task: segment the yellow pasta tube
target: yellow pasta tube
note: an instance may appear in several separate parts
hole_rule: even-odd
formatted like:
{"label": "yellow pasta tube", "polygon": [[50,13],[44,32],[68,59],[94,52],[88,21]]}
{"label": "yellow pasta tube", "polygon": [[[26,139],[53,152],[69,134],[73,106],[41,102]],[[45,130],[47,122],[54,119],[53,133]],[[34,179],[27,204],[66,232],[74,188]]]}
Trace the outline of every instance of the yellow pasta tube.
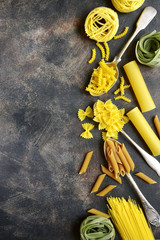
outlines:
{"label": "yellow pasta tube", "polygon": [[123,66],[123,67],[129,80],[136,97],[142,111],[142,112],[146,112],[151,110],[155,108],[157,108],[156,107],[150,94],[144,80],[139,68],[136,62],[137,61],[132,61]]}
{"label": "yellow pasta tube", "polygon": [[102,180],[103,182],[105,175],[106,177],[106,174],[102,174],[100,175],[99,175],[91,191],[91,193],[96,192],[97,192],[99,188],[102,183]]}
{"label": "yellow pasta tube", "polygon": [[125,170],[122,164],[118,164],[119,170],[121,176],[125,176]]}
{"label": "yellow pasta tube", "polygon": [[123,165],[126,172],[129,173],[130,171],[130,167],[126,158],[122,151],[120,145],[119,147],[118,145],[117,152]]}
{"label": "yellow pasta tube", "polygon": [[119,170],[117,162],[112,149],[110,149],[110,152],[109,150],[108,154],[111,164],[113,168],[114,173],[116,178],[118,178],[119,174]]}
{"label": "yellow pasta tube", "polygon": [[116,153],[116,149],[115,144],[117,143],[114,143],[114,141],[108,139],[107,138],[106,143],[110,148],[111,149],[113,150],[114,156],[117,162],[117,163],[121,163],[121,160],[120,160],[118,155]]}
{"label": "yellow pasta tube", "polygon": [[92,150],[91,152],[89,152],[87,153],[82,165],[81,170],[80,168],[79,174],[85,173],[87,169],[91,159],[93,152]]}
{"label": "yellow pasta tube", "polygon": [[158,116],[156,115],[154,119],[154,124],[158,133],[159,138],[160,136],[160,122]]}
{"label": "yellow pasta tube", "polygon": [[93,209],[88,210],[88,212],[95,215],[99,215],[107,218],[110,218],[110,216],[106,213],[100,211],[96,209],[95,209],[91,208]]}
{"label": "yellow pasta tube", "polygon": [[153,184],[157,183],[157,182],[146,175],[144,173],[140,172],[139,173],[135,173],[136,177],[137,176],[149,184]]}
{"label": "yellow pasta tube", "polygon": [[131,157],[126,148],[124,144],[122,144],[121,147],[123,153],[126,158],[129,165],[132,171],[134,170],[135,165]]}
{"label": "yellow pasta tube", "polygon": [[116,178],[114,174],[115,173],[110,172],[107,168],[102,165],[101,164],[101,169],[104,174],[105,172],[105,174],[113,179],[119,183],[122,184],[121,178],[120,177]]}
{"label": "yellow pasta tube", "polygon": [[142,114],[138,108],[139,107],[136,107],[127,113],[127,115],[133,124],[144,140],[150,149],[154,156],[158,156],[160,153],[160,141],[159,139],[154,132]]}
{"label": "yellow pasta tube", "polygon": [[108,186],[98,193],[95,195],[100,196],[104,196],[109,192],[117,186],[115,185],[110,185]]}

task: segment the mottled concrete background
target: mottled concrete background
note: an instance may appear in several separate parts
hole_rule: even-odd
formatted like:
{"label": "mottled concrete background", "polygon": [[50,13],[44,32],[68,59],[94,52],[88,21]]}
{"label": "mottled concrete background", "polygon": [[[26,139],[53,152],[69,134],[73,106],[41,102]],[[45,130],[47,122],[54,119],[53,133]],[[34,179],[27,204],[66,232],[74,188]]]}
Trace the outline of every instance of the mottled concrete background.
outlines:
{"label": "mottled concrete background", "polygon": [[[0,240],[78,240],[80,223],[88,215],[87,210],[91,208],[96,208],[102,211],[107,211],[106,199],[89,194],[92,186],[100,171],[100,164],[105,162],[103,154],[103,144],[100,131],[93,129],[94,138],[90,140],[83,139],[79,136],[83,130],[77,116],[77,112],[79,108],[85,109],[88,105],[92,106],[97,99],[106,100],[114,97],[113,92],[119,86],[119,80],[112,91],[98,98],[92,97],[84,91],[93,69],[101,58],[97,48],[97,55],[96,62],[90,66],[87,62],[91,54],[91,49],[95,46],[95,42],[87,38],[84,32],[84,22],[87,15],[94,8],[100,6],[113,7],[110,1],[102,0],[95,1],[91,0],[0,0],[0,7]],[[147,0],[141,8],[130,14],[119,14],[120,25],[119,33],[123,31],[125,25],[130,27],[127,35],[121,39],[109,41],[111,54],[110,61],[118,53],[135,28],[135,23],[139,15],[145,6],[151,5],[159,10],[156,17],[142,34],[155,30],[160,31],[160,1]],[[140,188],[151,204],[160,212],[160,196],[159,177],[145,162],[134,147],[120,134],[119,140],[125,143],[129,152],[134,159],[136,166],[135,172],[142,171],[157,180],[157,184],[149,185],[135,177]],[[157,108],[144,114],[154,130],[153,119],[156,113],[160,116],[160,98],[159,69],[153,69],[139,65]],[[139,198],[125,177],[122,185],[118,185],[111,195],[128,198],[129,195],[139,203]],[[129,61],[135,59],[134,50],[135,44],[143,32],[141,32],[128,49],[119,65],[121,76],[123,73],[122,66]],[[77,175],[86,152],[94,150],[94,152],[90,166],[87,172],[82,175]],[[148,148],[132,125],[128,123],[125,127],[126,132],[142,147],[149,152]],[[127,111],[138,105],[131,88],[126,95],[132,99],[131,104],[120,101],[114,102],[120,108],[125,107]],[[103,187],[109,184],[115,184],[114,180],[107,178],[103,183]],[[152,228],[156,238],[160,238],[160,228]],[[117,232],[116,240],[120,239]],[[160,156],[156,158],[160,160]]]}

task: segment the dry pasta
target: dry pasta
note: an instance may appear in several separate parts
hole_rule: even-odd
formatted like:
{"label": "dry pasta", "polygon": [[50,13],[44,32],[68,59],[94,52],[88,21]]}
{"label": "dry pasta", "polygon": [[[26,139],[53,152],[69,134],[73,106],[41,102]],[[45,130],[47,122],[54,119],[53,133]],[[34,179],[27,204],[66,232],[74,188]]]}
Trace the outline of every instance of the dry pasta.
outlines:
{"label": "dry pasta", "polygon": [[117,78],[117,74],[116,70],[112,67],[107,65],[104,61],[104,59],[102,59],[99,63],[99,67],[96,69],[94,69],[92,74],[90,82],[86,88],[85,90],[89,92],[90,94],[94,96],[98,96],[108,92],[115,82]]}
{"label": "dry pasta", "polygon": [[129,27],[125,27],[124,31],[122,33],[115,36],[114,35],[114,39],[118,39],[121,38],[126,35],[129,29]]}
{"label": "dry pasta", "polygon": [[121,147],[119,145],[117,149],[117,154],[118,154],[120,158],[126,172],[129,173],[130,171],[130,167],[128,162],[125,156],[122,151]]}
{"label": "dry pasta", "polygon": [[135,166],[135,165],[131,157],[126,148],[124,144],[122,144],[121,147],[123,153],[125,157],[126,158],[129,165],[132,171],[134,170]]}
{"label": "dry pasta", "polygon": [[87,139],[93,138],[93,136],[91,132],[90,132],[94,127],[94,125],[89,123],[86,123],[82,124],[82,126],[85,131],[80,134],[81,137]]}
{"label": "dry pasta", "polygon": [[96,192],[97,192],[99,188],[102,183],[102,182],[104,179],[106,175],[107,174],[103,174],[99,175],[91,191],[91,193]]}
{"label": "dry pasta", "polygon": [[136,202],[131,199],[128,200],[128,201],[123,198],[118,198],[109,197],[107,200],[109,204],[108,208],[108,212],[113,222],[121,237],[121,239],[126,240],[143,240],[141,239],[148,240],[154,240],[154,237],[150,227],[141,208],[136,203]]}
{"label": "dry pasta", "polygon": [[160,136],[160,122],[158,116],[156,115],[154,119],[154,124],[158,133],[159,138]]}
{"label": "dry pasta", "polygon": [[106,50],[105,56],[105,60],[108,61],[109,60],[110,50],[107,42],[104,42],[105,52]]}
{"label": "dry pasta", "polygon": [[125,176],[125,170],[122,164],[118,164],[119,170],[121,176]]}
{"label": "dry pasta", "polygon": [[113,98],[116,100],[120,100],[119,99],[123,100],[127,102],[131,102],[131,99],[128,98],[124,96],[118,96]]}
{"label": "dry pasta", "polygon": [[103,217],[109,218],[110,216],[106,213],[100,211],[96,209],[92,209],[94,208],[90,209],[89,208],[88,212],[95,215],[99,215]]}
{"label": "dry pasta", "polygon": [[90,162],[91,158],[93,154],[93,151],[89,152],[86,154],[86,155],[81,168],[79,172],[79,174],[85,173],[87,169]]}
{"label": "dry pasta", "polygon": [[115,35],[117,31],[119,26],[119,22],[118,15],[116,12],[109,8],[103,7],[99,7],[94,9],[88,14],[88,15],[85,21],[85,31],[88,37],[98,42],[107,42],[112,39]]}
{"label": "dry pasta", "polygon": [[89,106],[88,106],[85,111],[81,109],[78,110],[78,117],[80,121],[82,121],[86,118],[85,117],[93,118],[93,111],[91,107]]}
{"label": "dry pasta", "polygon": [[118,178],[119,176],[119,169],[118,164],[115,157],[112,149],[110,149],[109,153],[108,151],[108,156],[114,171],[115,177]]}
{"label": "dry pasta", "polygon": [[92,55],[89,61],[88,62],[89,64],[93,63],[96,57],[96,49],[92,49]]}
{"label": "dry pasta", "polygon": [[134,174],[137,176],[149,184],[153,184],[157,183],[157,182],[149,177],[145,174],[141,172],[137,173]]}
{"label": "dry pasta", "polygon": [[121,178],[120,177],[116,178],[114,174],[115,173],[110,172],[107,168],[102,165],[101,164],[101,169],[104,174],[105,172],[105,174],[113,179],[119,183],[122,184]]}
{"label": "dry pasta", "polygon": [[115,8],[120,12],[126,13],[134,11],[137,9],[141,7],[144,2],[144,0],[112,0],[112,3]]}
{"label": "dry pasta", "polygon": [[104,196],[116,187],[116,185],[110,185],[108,186],[98,193],[95,195],[100,196]]}
{"label": "dry pasta", "polygon": [[105,50],[102,45],[98,42],[96,44],[99,49],[100,49],[102,58],[103,60],[105,57]]}

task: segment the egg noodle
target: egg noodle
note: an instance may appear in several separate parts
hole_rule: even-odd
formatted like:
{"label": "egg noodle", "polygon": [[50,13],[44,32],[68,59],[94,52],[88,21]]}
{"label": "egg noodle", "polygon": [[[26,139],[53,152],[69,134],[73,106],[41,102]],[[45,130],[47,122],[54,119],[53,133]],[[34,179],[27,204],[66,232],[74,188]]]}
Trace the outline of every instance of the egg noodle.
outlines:
{"label": "egg noodle", "polygon": [[87,35],[90,39],[96,40],[98,42],[107,42],[112,39],[115,35],[117,31],[119,26],[119,22],[118,15],[115,11],[109,8],[103,7],[99,7],[94,9],[88,14],[88,15],[85,22],[85,31]]}
{"label": "egg noodle", "polygon": [[134,11],[140,7],[141,7],[144,2],[144,0],[112,0],[112,3],[115,8],[120,12],[122,12],[126,13]]}

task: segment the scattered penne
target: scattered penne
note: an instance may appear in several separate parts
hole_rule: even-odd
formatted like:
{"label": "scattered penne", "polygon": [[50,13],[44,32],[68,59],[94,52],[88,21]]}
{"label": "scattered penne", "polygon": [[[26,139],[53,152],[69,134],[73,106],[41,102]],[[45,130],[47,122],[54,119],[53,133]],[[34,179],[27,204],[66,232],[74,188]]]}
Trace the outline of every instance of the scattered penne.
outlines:
{"label": "scattered penne", "polygon": [[143,173],[141,172],[138,173],[135,173],[136,177],[137,176],[149,184],[153,184],[158,183]]}
{"label": "scattered penne", "polygon": [[158,133],[159,138],[160,136],[160,122],[158,116],[156,115],[154,119],[154,124]]}
{"label": "scattered penne", "polygon": [[108,186],[98,193],[95,195],[100,196],[105,196],[105,195],[116,187],[116,185],[108,185]]}
{"label": "scattered penne", "polygon": [[97,192],[99,188],[102,183],[102,182],[104,179],[106,175],[107,174],[103,174],[99,175],[91,191],[91,193],[96,192]]}
{"label": "scattered penne", "polygon": [[82,165],[81,170],[80,168],[79,174],[85,173],[87,169],[91,159],[93,152],[92,150],[91,152],[89,152],[87,153]]}
{"label": "scattered penne", "polygon": [[93,209],[88,210],[88,212],[95,215],[98,215],[108,218],[111,217],[106,213],[100,211],[92,208]]}
{"label": "scattered penne", "polygon": [[114,174],[115,173],[110,172],[107,168],[102,165],[101,164],[101,169],[103,173],[104,173],[108,176],[112,178],[119,183],[122,184],[122,182],[120,177],[116,178]]}

